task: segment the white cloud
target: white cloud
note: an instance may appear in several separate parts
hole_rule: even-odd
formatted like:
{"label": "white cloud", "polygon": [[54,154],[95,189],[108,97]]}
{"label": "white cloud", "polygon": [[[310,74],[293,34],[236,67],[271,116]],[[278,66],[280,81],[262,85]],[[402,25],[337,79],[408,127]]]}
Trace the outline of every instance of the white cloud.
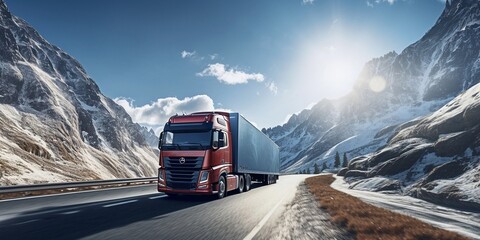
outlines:
{"label": "white cloud", "polygon": [[305,5],[309,4],[313,4],[315,0],[302,0],[302,4]]}
{"label": "white cloud", "polygon": [[213,54],[209,55],[210,60],[214,60],[218,58],[218,54]]}
{"label": "white cloud", "polygon": [[190,58],[195,56],[196,55],[196,51],[189,52],[185,50],[184,50],[180,53],[182,58]]}
{"label": "white cloud", "polygon": [[209,64],[207,68],[205,68],[202,72],[195,74],[201,77],[205,77],[209,76],[217,78],[221,82],[231,85],[248,83],[247,82],[251,80],[260,82],[264,81],[264,75],[259,73],[248,73],[231,68],[229,68],[223,64],[219,63]]}
{"label": "white cloud", "polygon": [[134,101],[131,99],[121,97],[119,98],[115,98],[114,101],[125,109],[127,113],[131,116],[133,121],[139,124],[154,129],[157,135],[162,130],[164,125],[170,117],[176,114],[191,113],[201,111],[210,111],[214,110],[214,102],[208,95],[197,95],[192,97],[187,97],[183,99],[179,99],[175,97],[161,98],[150,104],[148,104],[138,107],[134,106]]}
{"label": "white cloud", "polygon": [[269,82],[265,84],[268,89],[275,95],[277,95],[278,91],[278,88],[272,80],[271,82]]}
{"label": "white cloud", "polygon": [[386,2],[387,3],[391,5],[392,5],[399,0],[367,0],[366,2],[367,6],[372,7],[374,7],[374,4],[378,4]]}

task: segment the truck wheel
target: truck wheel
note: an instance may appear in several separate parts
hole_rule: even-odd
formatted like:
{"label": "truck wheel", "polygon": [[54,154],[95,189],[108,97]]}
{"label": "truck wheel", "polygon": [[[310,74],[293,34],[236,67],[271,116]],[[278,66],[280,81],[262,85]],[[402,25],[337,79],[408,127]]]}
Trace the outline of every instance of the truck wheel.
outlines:
{"label": "truck wheel", "polygon": [[263,177],[263,181],[262,181],[264,185],[269,185],[270,183],[270,175],[264,175]]}
{"label": "truck wheel", "polygon": [[245,182],[244,176],[243,175],[239,175],[239,180],[237,192],[240,193],[244,192]]}
{"label": "truck wheel", "polygon": [[245,184],[244,191],[246,192],[250,190],[251,186],[251,176],[249,174],[245,174]]}
{"label": "truck wheel", "polygon": [[217,198],[220,199],[225,197],[226,196],[227,188],[226,181],[224,176],[220,176],[219,178],[218,185],[218,189]]}

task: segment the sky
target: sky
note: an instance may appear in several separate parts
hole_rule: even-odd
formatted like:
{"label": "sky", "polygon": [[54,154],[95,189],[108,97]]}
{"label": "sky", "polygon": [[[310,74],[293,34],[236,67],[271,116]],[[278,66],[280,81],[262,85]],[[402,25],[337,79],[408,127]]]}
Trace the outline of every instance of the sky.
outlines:
{"label": "sky", "polygon": [[352,88],[357,76],[366,62],[392,51],[399,53],[406,47],[418,40],[433,26],[443,10],[446,1],[438,0],[248,0],[237,1],[227,0],[101,0],[6,0],[7,5],[13,14],[26,20],[48,41],[62,49],[78,60],[99,86],[103,93],[125,108],[134,121],[159,131],[170,115],[216,109],[239,112],[260,128],[283,124],[291,114],[299,112],[324,98],[335,99],[347,94]]}

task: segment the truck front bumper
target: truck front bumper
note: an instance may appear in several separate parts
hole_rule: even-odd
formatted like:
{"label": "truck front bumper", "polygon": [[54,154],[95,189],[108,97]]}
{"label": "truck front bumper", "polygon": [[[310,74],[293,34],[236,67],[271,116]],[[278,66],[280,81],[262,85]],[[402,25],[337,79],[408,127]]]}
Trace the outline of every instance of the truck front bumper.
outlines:
{"label": "truck front bumper", "polygon": [[211,185],[204,189],[197,189],[199,188],[192,190],[174,189],[157,185],[157,188],[158,192],[171,193],[175,194],[194,195],[211,195],[216,193],[218,191],[213,190],[213,188]]}

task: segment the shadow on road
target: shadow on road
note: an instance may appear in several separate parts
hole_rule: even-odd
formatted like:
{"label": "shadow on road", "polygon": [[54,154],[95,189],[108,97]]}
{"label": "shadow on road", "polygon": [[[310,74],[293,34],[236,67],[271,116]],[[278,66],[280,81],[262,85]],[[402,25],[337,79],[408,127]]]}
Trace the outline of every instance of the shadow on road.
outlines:
{"label": "shadow on road", "polygon": [[206,197],[193,197],[177,199],[173,199],[168,197],[156,198],[162,195],[157,194],[152,194],[139,197],[133,197],[93,203],[73,205],[68,206],[44,208],[33,211],[21,213],[18,217],[0,222],[0,233],[1,239],[76,239],[94,234],[105,230],[112,229],[134,223],[140,221],[163,217],[163,215],[202,204],[213,199]]}
{"label": "shadow on road", "polygon": [[[92,235],[106,230],[113,229],[128,225],[136,222],[162,218],[167,214],[199,205],[215,200],[215,196],[186,196],[168,197],[161,194],[152,194],[139,197],[132,197],[91,203],[43,208],[36,210],[21,213],[14,218],[0,222],[0,233],[1,239],[76,239]],[[260,183],[252,183],[252,190],[259,187],[264,186]],[[233,191],[228,193],[227,197],[238,194]]]}

